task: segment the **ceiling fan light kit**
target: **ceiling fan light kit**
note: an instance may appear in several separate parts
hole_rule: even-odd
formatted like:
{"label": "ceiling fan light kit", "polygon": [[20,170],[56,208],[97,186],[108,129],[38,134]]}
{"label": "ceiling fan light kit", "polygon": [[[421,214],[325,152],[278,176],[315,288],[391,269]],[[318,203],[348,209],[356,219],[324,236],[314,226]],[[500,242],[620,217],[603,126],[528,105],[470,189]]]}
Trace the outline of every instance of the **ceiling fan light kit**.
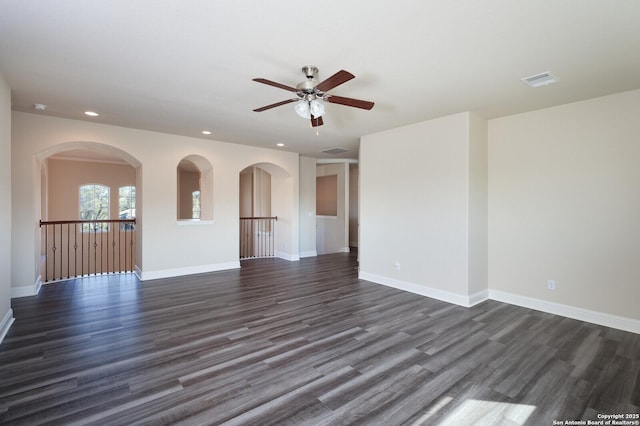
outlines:
{"label": "ceiling fan light kit", "polygon": [[315,117],[321,117],[325,112],[325,108],[323,104],[316,99],[309,101],[304,99],[299,101],[294,104],[294,109],[297,114],[302,118],[306,119],[310,119],[312,115]]}
{"label": "ceiling fan light kit", "polygon": [[255,112],[260,112],[283,105],[295,102],[294,109],[299,116],[305,119],[310,119],[312,128],[323,125],[323,121],[322,117],[325,113],[325,107],[323,101],[369,110],[373,108],[374,102],[331,95],[328,91],[354,78],[354,75],[344,70],[341,70],[325,80],[319,83],[317,78],[318,74],[318,67],[308,65],[301,68],[306,77],[306,80],[293,87],[262,78],[255,78],[254,81],[273,86],[282,89],[296,93],[297,98],[290,99],[265,106],[260,108],[254,109]]}
{"label": "ceiling fan light kit", "polygon": [[294,104],[294,109],[297,114],[302,118],[309,119],[311,114],[310,113],[310,109],[309,102],[305,100],[300,100]]}

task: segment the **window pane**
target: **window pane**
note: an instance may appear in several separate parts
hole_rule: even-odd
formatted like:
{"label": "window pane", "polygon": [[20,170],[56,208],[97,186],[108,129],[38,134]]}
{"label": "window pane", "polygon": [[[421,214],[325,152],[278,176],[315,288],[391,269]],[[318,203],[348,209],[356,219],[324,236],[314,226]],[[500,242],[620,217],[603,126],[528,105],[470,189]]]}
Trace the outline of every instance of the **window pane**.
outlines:
{"label": "window pane", "polygon": [[135,218],[135,186],[127,186],[119,188],[119,219],[128,219]]}
{"label": "window pane", "polygon": [[[80,187],[80,192],[79,196],[80,200],[80,220],[109,220],[109,187],[101,185],[92,184],[90,185],[84,185]],[[83,224],[83,230],[107,230],[107,224]]]}
{"label": "window pane", "polygon": [[[119,188],[119,219],[132,219],[136,217],[136,209],[135,205],[136,197],[136,192],[135,186],[126,186]],[[125,223],[120,225],[120,230],[134,230],[134,223]]]}
{"label": "window pane", "polygon": [[200,191],[193,191],[192,194],[192,218],[195,219],[199,219],[200,217]]}

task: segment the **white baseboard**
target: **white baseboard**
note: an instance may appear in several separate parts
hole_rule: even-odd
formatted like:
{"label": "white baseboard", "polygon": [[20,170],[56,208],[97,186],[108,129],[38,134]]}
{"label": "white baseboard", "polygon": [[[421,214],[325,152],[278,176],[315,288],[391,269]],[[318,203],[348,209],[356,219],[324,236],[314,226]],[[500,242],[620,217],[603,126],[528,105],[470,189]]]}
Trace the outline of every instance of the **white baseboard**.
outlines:
{"label": "white baseboard", "polygon": [[300,260],[300,256],[296,254],[287,253],[279,251],[275,251],[275,257],[290,261],[298,261]]}
{"label": "white baseboard", "polygon": [[489,299],[489,290],[483,290],[469,295],[469,303],[468,307],[471,307],[483,302]]}
{"label": "white baseboard", "polygon": [[188,267],[151,271],[142,271],[136,265],[135,273],[141,281],[151,280],[197,274],[240,268],[240,262],[238,261],[224,263],[203,265]]}
{"label": "white baseboard", "polygon": [[11,287],[11,298],[18,298],[25,297],[34,296],[38,294],[42,286],[41,276],[38,276],[35,283],[33,285],[27,286]]}
{"label": "white baseboard", "polygon": [[495,290],[483,290],[467,296],[449,292],[409,282],[397,280],[387,277],[361,271],[358,278],[380,284],[465,307],[470,307],[489,299],[544,312],[634,333],[640,334],[640,320],[624,317],[609,314],[542,300]]}
{"label": "white baseboard", "polygon": [[6,313],[3,318],[0,322],[0,343],[2,342],[9,330],[14,321],[13,312],[11,308]]}
{"label": "white baseboard", "polygon": [[470,297],[454,293],[441,290],[426,286],[409,282],[399,280],[375,274],[370,273],[363,271],[359,271],[359,278],[365,280],[399,289],[424,296],[467,307],[472,306],[472,302]]}
{"label": "white baseboard", "polygon": [[301,258],[312,257],[316,257],[317,255],[317,251],[315,250],[311,250],[313,251],[306,251],[300,252],[299,257]]}
{"label": "white baseboard", "polygon": [[135,265],[134,272],[134,273],[139,280],[142,281],[142,271],[138,265]]}
{"label": "white baseboard", "polygon": [[640,320],[608,314],[590,310],[528,297],[495,290],[489,290],[489,298],[494,300],[561,316],[630,332],[640,334]]}

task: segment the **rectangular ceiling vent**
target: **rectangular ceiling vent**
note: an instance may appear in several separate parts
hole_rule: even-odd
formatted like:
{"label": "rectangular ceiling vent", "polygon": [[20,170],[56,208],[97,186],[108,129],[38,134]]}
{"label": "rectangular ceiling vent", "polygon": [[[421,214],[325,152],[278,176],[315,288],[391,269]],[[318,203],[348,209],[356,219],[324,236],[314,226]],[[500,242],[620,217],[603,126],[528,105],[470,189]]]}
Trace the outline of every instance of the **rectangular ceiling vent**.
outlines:
{"label": "rectangular ceiling vent", "polygon": [[346,149],[337,147],[335,148],[327,149],[320,152],[322,152],[328,154],[332,154],[334,155],[341,154],[349,151]]}
{"label": "rectangular ceiling vent", "polygon": [[552,73],[548,71],[542,73],[527,77],[521,79],[524,83],[532,87],[537,87],[546,86],[553,83],[557,82],[559,80],[551,74]]}

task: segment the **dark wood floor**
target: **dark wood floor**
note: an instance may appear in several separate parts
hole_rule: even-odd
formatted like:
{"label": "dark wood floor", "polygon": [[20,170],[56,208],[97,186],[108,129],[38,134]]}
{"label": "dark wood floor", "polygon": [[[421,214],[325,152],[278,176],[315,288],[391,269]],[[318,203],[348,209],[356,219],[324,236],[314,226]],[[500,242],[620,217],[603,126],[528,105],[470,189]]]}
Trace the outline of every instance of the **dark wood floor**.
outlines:
{"label": "dark wood floor", "polygon": [[336,254],[290,262],[274,259],[248,261],[238,270],[141,283],[129,275],[91,278],[45,285],[38,296],[13,300],[15,322],[0,349],[0,422],[11,424],[244,424],[249,425],[322,424],[442,424],[551,425],[554,420],[597,419],[598,414],[634,414],[640,411],[640,335],[490,301],[469,309],[359,280],[354,255]]}

